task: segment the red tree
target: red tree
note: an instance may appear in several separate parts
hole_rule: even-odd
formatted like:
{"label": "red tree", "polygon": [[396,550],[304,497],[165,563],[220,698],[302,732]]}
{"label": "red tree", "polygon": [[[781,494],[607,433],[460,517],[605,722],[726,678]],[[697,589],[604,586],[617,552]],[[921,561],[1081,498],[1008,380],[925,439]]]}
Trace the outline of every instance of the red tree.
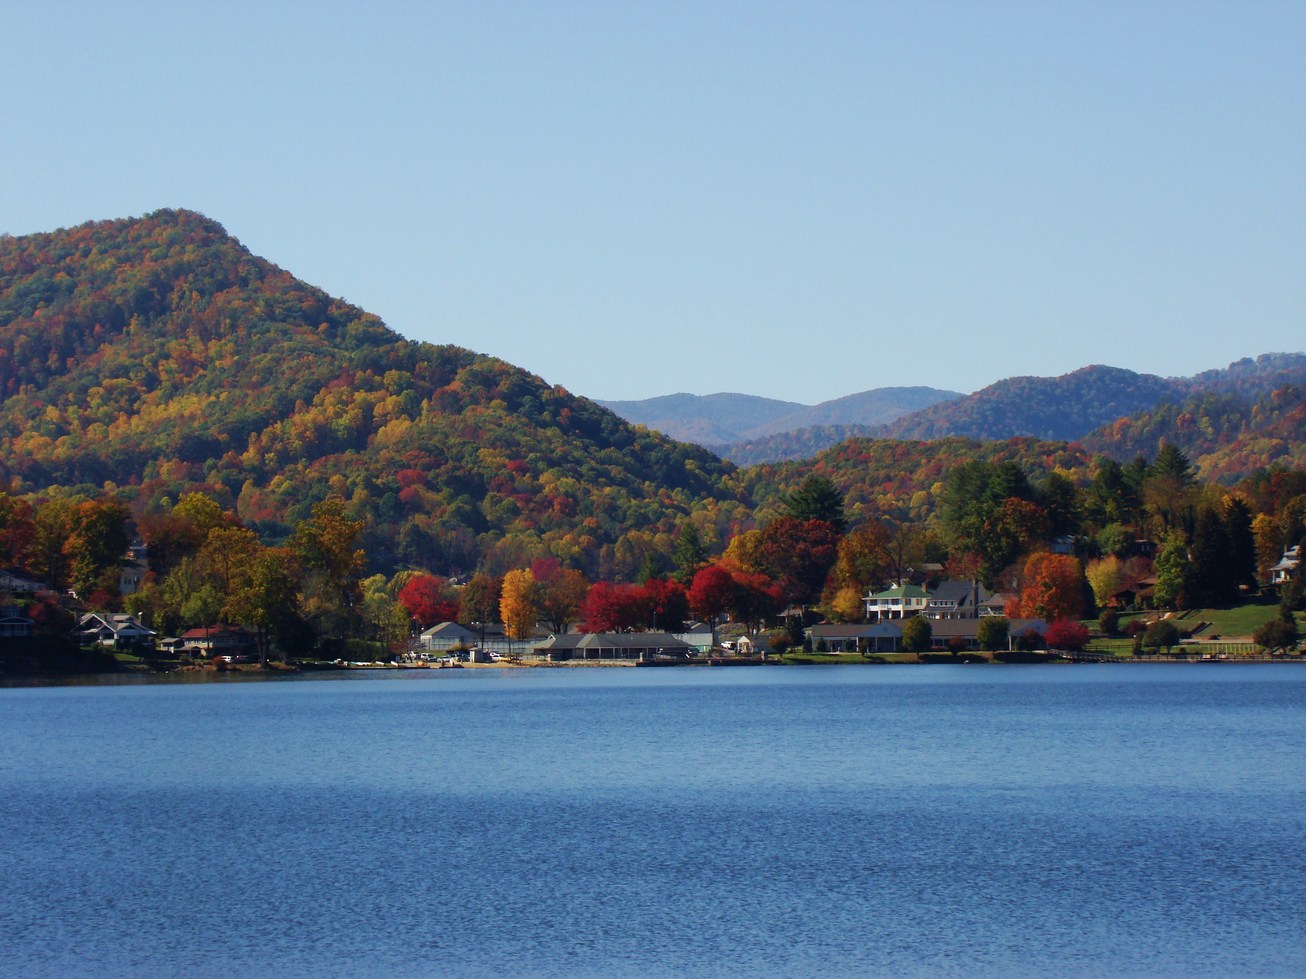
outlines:
{"label": "red tree", "polygon": [[649,579],[643,586],[645,607],[648,615],[647,624],[650,628],[672,633],[681,631],[689,613],[689,602],[685,588],[677,580]]}
{"label": "red tree", "polygon": [[634,585],[600,581],[592,585],[581,608],[584,630],[590,632],[620,632],[634,629],[644,618],[644,594],[642,589]]}
{"label": "red tree", "polygon": [[765,575],[739,572],[733,576],[735,587],[730,602],[730,613],[738,620],[746,623],[752,632],[757,632],[764,620],[784,610],[786,603],[786,596],[778,584]]}
{"label": "red tree", "polygon": [[709,623],[712,633],[712,643],[715,647],[715,632],[717,622],[720,616],[727,612],[731,604],[736,586],[734,579],[729,571],[719,565],[711,565],[699,571],[695,576],[688,592],[688,599],[692,612]]}
{"label": "red tree", "polygon": [[1045,638],[1050,648],[1077,652],[1083,649],[1089,640],[1089,629],[1077,620],[1062,618],[1051,623],[1046,631]]}
{"label": "red tree", "polygon": [[401,589],[397,597],[399,602],[413,619],[424,628],[437,623],[457,620],[460,605],[445,579],[430,575],[418,575],[409,580]]}
{"label": "red tree", "polygon": [[820,520],[802,520],[792,517],[780,517],[761,529],[753,570],[764,573],[778,583],[788,600],[796,604],[808,605],[817,599],[836,560],[840,535],[833,524]]}

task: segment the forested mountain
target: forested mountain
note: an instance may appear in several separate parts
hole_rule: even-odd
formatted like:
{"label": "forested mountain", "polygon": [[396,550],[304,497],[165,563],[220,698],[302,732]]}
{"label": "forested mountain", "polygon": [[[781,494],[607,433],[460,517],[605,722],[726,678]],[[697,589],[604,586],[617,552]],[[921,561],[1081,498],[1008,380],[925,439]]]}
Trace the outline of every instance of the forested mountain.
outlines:
{"label": "forested mountain", "polygon": [[352,515],[367,520],[366,553],[377,568],[413,565],[447,572],[496,565],[509,567],[551,553],[598,574],[631,574],[652,540],[669,535],[690,512],[707,511],[726,528],[742,509],[727,465],[709,453],[633,427],[593,402],[579,398],[505,362],[455,347],[408,342],[377,320],[248,252],[218,224],[193,212],[165,210],[140,219],[97,222],[51,233],[0,239],[0,485],[15,493],[117,491],[141,514],[189,490],[203,489],[273,540],[329,493],[343,496]]}
{"label": "forested mountain", "polygon": [[1306,385],[1287,385],[1255,397],[1256,384],[1250,384],[1251,395],[1229,393],[1222,384],[1216,391],[1201,393],[1180,403],[1172,403],[1119,419],[1093,432],[1082,442],[1086,448],[1123,461],[1136,455],[1152,456],[1162,442],[1177,446],[1192,460],[1199,475],[1204,479],[1231,484],[1271,465],[1299,468],[1306,467]]}
{"label": "forested mountain", "polygon": [[1017,377],[1005,379],[967,396],[930,388],[883,388],[810,406],[736,394],[701,396],[681,394],[643,401],[606,403],[623,417],[685,441],[695,442],[742,466],[805,459],[848,438],[864,437],[921,440],[956,436],[984,441],[1024,437],[1074,441],[1121,418],[1169,405],[1179,405],[1198,395],[1229,393],[1248,399],[1287,384],[1306,384],[1306,353],[1269,353],[1187,378],[1168,378],[1105,366],[1090,366],[1059,377]]}
{"label": "forested mountain", "polygon": [[1164,378],[1113,367],[1091,366],[1055,378],[1019,377],[1002,380],[973,394],[905,416],[872,432],[878,437],[920,439],[957,436],[979,439],[1003,439],[1021,436],[1074,441],[1123,416],[1144,412],[1163,404],[1180,403],[1197,393],[1231,391],[1254,396],[1287,383],[1306,383],[1306,354],[1266,354],[1254,359],[1247,358],[1220,370],[1207,371],[1190,378]]}
{"label": "forested mountain", "polygon": [[[926,387],[884,387],[810,405],[740,394],[725,393],[702,396],[683,393],[637,401],[610,401],[601,403],[629,421],[650,427],[679,440],[694,442],[729,456],[729,445],[815,427],[849,428],[879,425],[933,404],[961,397],[959,393]],[[820,448],[833,444],[828,440]]]}
{"label": "forested mountain", "polygon": [[1090,477],[1091,457],[1081,446],[1026,438],[982,442],[956,437],[926,441],[851,438],[806,460],[756,465],[740,472],[740,477],[756,504],[757,521],[764,522],[811,473],[829,478],[844,495],[845,506],[854,523],[862,516],[887,515],[898,521],[924,521],[934,512],[945,473],[959,464],[979,461],[990,464],[1014,463],[1034,479],[1058,469],[1084,482]]}
{"label": "forested mountain", "polygon": [[1015,377],[999,381],[971,395],[906,416],[878,430],[876,434],[888,438],[929,439],[955,435],[975,439],[1003,439],[1018,436],[1068,440],[1078,438],[1097,427],[1120,416],[1153,407],[1165,399],[1177,396],[1177,385],[1163,378],[1111,367],[1089,366],[1058,378]]}

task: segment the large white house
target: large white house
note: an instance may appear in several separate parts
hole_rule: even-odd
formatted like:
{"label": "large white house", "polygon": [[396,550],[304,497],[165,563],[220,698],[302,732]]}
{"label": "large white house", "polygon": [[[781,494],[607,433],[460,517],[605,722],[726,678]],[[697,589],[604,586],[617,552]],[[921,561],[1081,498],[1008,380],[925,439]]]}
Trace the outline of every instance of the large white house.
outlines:
{"label": "large white house", "polygon": [[922,586],[898,583],[884,591],[867,595],[864,599],[867,618],[876,621],[886,619],[900,619],[924,613],[929,603],[929,594]]}

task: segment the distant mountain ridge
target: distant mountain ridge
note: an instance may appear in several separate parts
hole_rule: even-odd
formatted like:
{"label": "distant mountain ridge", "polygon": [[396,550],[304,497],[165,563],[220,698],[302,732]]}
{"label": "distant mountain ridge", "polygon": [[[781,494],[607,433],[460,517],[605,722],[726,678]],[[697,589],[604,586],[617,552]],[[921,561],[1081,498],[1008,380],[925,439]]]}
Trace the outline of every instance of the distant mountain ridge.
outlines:
{"label": "distant mountain ridge", "polygon": [[682,393],[634,401],[602,401],[598,402],[631,423],[644,425],[681,441],[690,441],[711,448],[815,427],[838,426],[877,426],[941,402],[962,397],[961,393],[921,386],[879,388],[811,405],[744,394],[722,393],[703,396]]}
{"label": "distant mountain ridge", "polygon": [[[1251,400],[1285,385],[1306,384],[1306,353],[1268,353],[1185,378],[1170,378],[1102,365],[1091,365],[1058,377],[1021,376],[1004,379],[970,395],[954,395],[927,388],[886,388],[786,412],[787,403],[758,398],[767,414],[749,430],[729,426],[708,414],[719,405],[733,406],[737,417],[761,419],[761,414],[748,415],[748,395],[677,396],[611,405],[618,414],[681,439],[695,441],[741,466],[808,458],[848,438],[925,440],[957,437],[985,441],[1030,437],[1043,440],[1076,441],[1121,419],[1208,394],[1228,394]],[[868,420],[876,409],[887,405],[890,412],[908,400],[904,392],[923,392],[914,396],[935,401],[879,424]],[[732,430],[743,436],[731,442],[721,438]]]}

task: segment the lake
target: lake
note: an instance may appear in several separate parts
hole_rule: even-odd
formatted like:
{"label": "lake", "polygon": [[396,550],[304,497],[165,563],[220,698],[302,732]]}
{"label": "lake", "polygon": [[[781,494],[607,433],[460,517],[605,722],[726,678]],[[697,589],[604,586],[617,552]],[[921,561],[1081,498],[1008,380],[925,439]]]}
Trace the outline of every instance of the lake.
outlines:
{"label": "lake", "polygon": [[577,976],[1301,976],[1306,967],[1306,669],[1292,665],[1200,665],[461,670],[336,674],[311,678],[113,683],[0,690],[0,883],[0,975]]}

